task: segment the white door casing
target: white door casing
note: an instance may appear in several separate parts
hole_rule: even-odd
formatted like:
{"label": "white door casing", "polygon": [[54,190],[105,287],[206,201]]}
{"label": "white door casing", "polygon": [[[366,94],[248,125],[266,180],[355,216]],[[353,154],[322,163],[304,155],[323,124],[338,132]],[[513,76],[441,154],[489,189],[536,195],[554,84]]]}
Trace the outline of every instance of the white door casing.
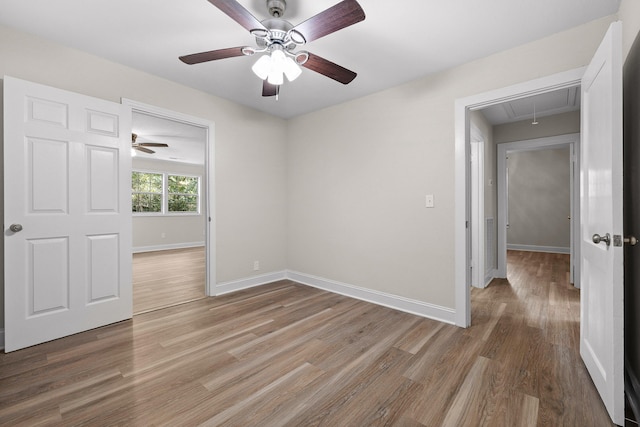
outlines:
{"label": "white door casing", "polygon": [[[131,168],[130,149],[131,115],[129,107],[5,76],[4,81],[4,188],[5,276],[5,351],[11,351],[126,319],[132,317],[130,179]],[[20,224],[23,230],[16,232],[10,231],[10,224]]]}
{"label": "white door casing", "polygon": [[485,255],[484,251],[485,245],[484,185],[484,141],[479,137],[474,138],[472,129],[471,154],[470,152],[471,162],[471,235],[472,246],[471,285],[475,287],[482,288],[486,287],[485,278],[486,274],[485,269]]}
{"label": "white door casing", "polygon": [[215,203],[215,123],[208,120],[129,99],[123,98],[122,103],[130,108],[132,112],[158,117],[164,119],[206,129],[205,152],[205,171],[204,178],[206,182],[206,190],[202,196],[203,212],[206,218],[205,235],[205,295],[214,297],[218,292],[216,285],[216,226]]}
{"label": "white door casing", "polygon": [[511,100],[520,99],[538,94],[579,85],[584,72],[584,68],[577,68],[525,82],[455,100],[455,202],[454,233],[455,249],[454,253],[455,263],[455,322],[457,326],[466,327],[471,324],[470,290],[468,276],[468,264],[471,252],[469,247],[467,223],[469,221],[470,187],[468,166],[470,153],[470,112]]}
{"label": "white door casing", "polygon": [[[610,27],[584,75],[582,82],[581,212],[581,318],[580,353],[598,391],[613,421],[620,425],[624,425],[623,302],[623,247],[614,245],[614,235],[623,236],[622,185],[622,81],[621,22],[614,22]],[[612,244],[594,243],[592,236],[596,233],[604,237],[608,232]]]}

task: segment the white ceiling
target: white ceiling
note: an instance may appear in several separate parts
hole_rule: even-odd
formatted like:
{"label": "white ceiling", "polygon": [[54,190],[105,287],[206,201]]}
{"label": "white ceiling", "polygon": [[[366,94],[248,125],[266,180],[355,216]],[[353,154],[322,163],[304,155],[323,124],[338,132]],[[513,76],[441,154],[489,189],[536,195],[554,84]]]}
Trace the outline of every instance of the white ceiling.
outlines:
{"label": "white ceiling", "polygon": [[534,109],[536,119],[552,115],[580,110],[580,86],[567,88],[516,100],[494,105],[480,110],[490,124],[496,125],[526,120],[533,120],[534,116]]}
{"label": "white ceiling", "polygon": [[[289,118],[372,93],[576,26],[618,11],[620,0],[452,0],[446,1],[404,0],[392,1],[358,0],[367,15],[364,21],[308,44],[304,49],[359,73],[351,84],[345,86],[307,69],[294,83],[284,83],[279,100],[261,97],[261,81],[249,70],[256,58],[238,57],[189,66],[179,61],[178,56],[203,51],[254,44],[254,40],[245,29],[205,0],[158,1],[153,0],[0,0],[0,23],[103,57],[284,118]],[[335,4],[338,0],[289,0],[284,18],[295,25]],[[238,0],[260,20],[268,17],[264,0]]]}
{"label": "white ceiling", "polygon": [[136,157],[147,159],[168,161],[204,165],[206,134],[206,130],[200,127],[141,113],[134,111],[132,119],[132,131],[138,135],[136,142],[141,143],[147,142],[164,143],[170,147],[147,147],[156,152],[151,154],[135,151]]}

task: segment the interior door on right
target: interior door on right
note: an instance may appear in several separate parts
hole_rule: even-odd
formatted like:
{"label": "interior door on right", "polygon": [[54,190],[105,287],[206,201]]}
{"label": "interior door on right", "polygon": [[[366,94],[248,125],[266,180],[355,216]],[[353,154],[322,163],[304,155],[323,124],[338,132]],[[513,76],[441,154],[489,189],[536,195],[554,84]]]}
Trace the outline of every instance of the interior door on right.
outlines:
{"label": "interior door on right", "polygon": [[621,22],[612,24],[587,69],[582,80],[582,103],[581,192],[581,299],[580,354],[614,423],[624,425],[624,379],[623,286],[623,248],[620,240],[623,234],[622,191],[622,88]]}

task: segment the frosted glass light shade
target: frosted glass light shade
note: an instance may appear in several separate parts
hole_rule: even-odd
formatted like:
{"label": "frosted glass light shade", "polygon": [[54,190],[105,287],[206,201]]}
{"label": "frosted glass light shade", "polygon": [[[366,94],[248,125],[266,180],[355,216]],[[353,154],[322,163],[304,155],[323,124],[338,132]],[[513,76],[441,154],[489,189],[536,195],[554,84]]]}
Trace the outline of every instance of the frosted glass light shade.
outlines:
{"label": "frosted glass light shade", "polygon": [[285,60],[286,58],[284,53],[280,50],[274,50],[271,55],[271,69],[268,78],[268,82],[273,85],[279,85],[283,84],[283,72]]}
{"label": "frosted glass light shade", "polygon": [[284,63],[284,72],[287,78],[290,82],[294,81],[298,77],[299,77],[302,71],[299,65],[295,63],[293,59],[289,57],[286,57]]}
{"label": "frosted glass light shade", "polygon": [[268,82],[273,85],[279,85],[283,84],[284,80],[282,71],[273,67],[271,71],[268,76]]}
{"label": "frosted glass light shade", "polygon": [[286,56],[282,50],[275,50],[269,55],[264,55],[260,57],[252,67],[253,72],[260,78],[263,80],[268,80],[269,83],[273,85],[280,85],[284,83],[284,75],[286,75],[289,81],[294,81],[302,72],[300,66],[291,58]]}
{"label": "frosted glass light shade", "polygon": [[255,63],[252,68],[253,72],[260,78],[264,81],[268,77],[272,67],[272,61],[270,55],[263,55]]}

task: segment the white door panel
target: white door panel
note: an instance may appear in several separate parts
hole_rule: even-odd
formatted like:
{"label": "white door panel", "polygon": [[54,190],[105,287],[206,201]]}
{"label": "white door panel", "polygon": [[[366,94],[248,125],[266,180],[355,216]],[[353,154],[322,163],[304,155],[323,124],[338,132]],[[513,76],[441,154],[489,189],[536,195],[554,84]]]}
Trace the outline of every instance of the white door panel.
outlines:
{"label": "white door panel", "polygon": [[[4,77],[4,202],[5,234],[5,350],[11,351],[132,317],[130,178],[130,112],[129,107],[8,77]],[[9,230],[10,224],[21,224],[23,229],[17,233]]]}
{"label": "white door panel", "polygon": [[[621,426],[624,422],[623,339],[623,248],[614,242],[614,236],[623,236],[622,199],[622,77],[621,54],[621,23],[612,24],[584,75],[582,85],[581,240],[581,355],[613,421]],[[611,244],[593,242],[594,233],[601,236],[610,235]]]}

